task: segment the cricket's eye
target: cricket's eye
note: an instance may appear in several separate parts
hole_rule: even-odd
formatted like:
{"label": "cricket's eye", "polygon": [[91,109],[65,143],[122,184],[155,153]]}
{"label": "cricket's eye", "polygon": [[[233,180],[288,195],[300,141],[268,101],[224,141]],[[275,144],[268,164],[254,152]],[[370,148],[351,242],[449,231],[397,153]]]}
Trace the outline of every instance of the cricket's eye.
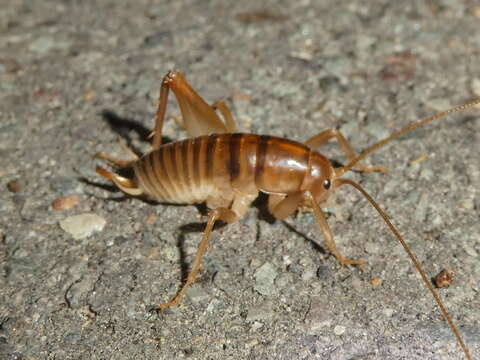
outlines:
{"label": "cricket's eye", "polygon": [[324,180],[323,185],[326,190],[330,189],[331,185],[331,183],[329,179],[325,179],[327,180]]}

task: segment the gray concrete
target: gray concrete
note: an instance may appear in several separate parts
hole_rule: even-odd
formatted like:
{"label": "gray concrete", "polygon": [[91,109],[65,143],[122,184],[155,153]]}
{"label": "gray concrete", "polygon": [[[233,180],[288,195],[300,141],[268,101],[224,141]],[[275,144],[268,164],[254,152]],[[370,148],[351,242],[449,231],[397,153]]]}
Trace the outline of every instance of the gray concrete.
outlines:
{"label": "gray concrete", "polygon": [[[178,68],[209,102],[230,95],[229,105],[243,130],[301,140],[328,127],[340,128],[359,151],[405,124],[480,95],[480,6],[477,1],[267,1],[6,1],[1,2],[0,28],[0,359],[463,359],[458,345],[405,255],[372,208],[351,189],[339,189],[329,219],[339,245],[346,255],[368,261],[365,271],[343,267],[312,241],[323,241],[310,213],[270,224],[260,202],[242,221],[217,230],[199,280],[179,307],[159,315],[145,311],[148,306],[167,300],[175,293],[195,251],[203,219],[195,206],[154,205],[120,195],[95,174],[93,154],[99,151],[125,156],[120,139],[143,151],[149,148],[145,138],[151,125],[161,78],[170,68]],[[480,221],[479,108],[441,120],[398,140],[370,157],[369,163],[387,165],[390,174],[352,174],[391,215],[431,277],[445,267],[456,271],[453,285],[439,292],[477,359],[480,351]],[[69,235],[58,224],[66,218],[86,213],[95,215],[84,237]],[[80,204],[68,210],[52,210],[51,203],[56,197],[79,194]],[[174,140],[185,136],[173,120],[166,122],[165,134]],[[333,159],[343,160],[336,146],[324,148]],[[18,178],[20,192],[7,191],[7,183]],[[423,154],[429,155],[421,162],[409,164]]]}

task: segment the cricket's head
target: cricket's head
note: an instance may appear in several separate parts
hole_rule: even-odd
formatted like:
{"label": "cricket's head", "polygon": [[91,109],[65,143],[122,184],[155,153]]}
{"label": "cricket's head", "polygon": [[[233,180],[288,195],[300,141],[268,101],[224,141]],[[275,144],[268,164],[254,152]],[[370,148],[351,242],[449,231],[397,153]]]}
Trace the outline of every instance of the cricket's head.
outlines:
{"label": "cricket's head", "polygon": [[306,176],[302,185],[302,191],[306,191],[310,192],[317,203],[321,203],[327,200],[334,189],[334,185],[336,178],[336,173],[330,161],[324,156],[319,153],[312,151],[309,162],[309,171]]}

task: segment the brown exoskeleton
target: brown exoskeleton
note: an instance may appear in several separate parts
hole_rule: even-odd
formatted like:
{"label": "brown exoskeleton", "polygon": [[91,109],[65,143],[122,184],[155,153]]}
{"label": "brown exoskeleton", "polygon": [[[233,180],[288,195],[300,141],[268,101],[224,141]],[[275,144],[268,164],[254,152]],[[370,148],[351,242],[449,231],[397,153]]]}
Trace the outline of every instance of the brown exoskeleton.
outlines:
{"label": "brown exoskeleton", "polygon": [[[205,202],[210,210],[208,220],[191,269],[186,281],[172,300],[155,308],[161,310],[178,304],[185,292],[194,282],[201,265],[214,224],[219,219],[229,224],[241,219],[260,192],[268,194],[268,208],[275,218],[282,219],[292,214],[301,206],[310,207],[322,230],[328,249],[342,265],[356,265],[363,267],[364,261],[345,258],[337,248],[325,215],[319,204],[323,203],[335,189],[343,185],[349,185],[361,192],[377,211],[402,245],[421,276],[424,283],[433,296],[468,359],[472,359],[469,351],[439,297],[412,252],[382,209],[360,185],[350,180],[340,178],[344,173],[352,169],[365,172],[383,171],[383,166],[368,167],[360,163],[366,156],[398,137],[432,121],[480,103],[480,99],[461,105],[408,126],[396,132],[357,155],[341,133],[333,129],[323,131],[302,143],[276,137],[252,134],[238,133],[235,122],[226,104],[221,101],[210,106],[191,88],[180,72],[170,70],[162,81],[153,137],[152,150],[140,158],[128,161],[102,153],[97,156],[121,168],[132,168],[134,176],[130,179],[97,166],[96,171],[102,176],[112,181],[125,193],[136,196],[142,196],[161,202],[188,204]],[[162,145],[162,129],[167,105],[168,93],[171,88],[177,98],[188,139]],[[328,159],[316,150],[331,139],[336,139],[349,160],[346,166],[335,168]],[[216,109],[222,114],[224,121],[217,115]]]}

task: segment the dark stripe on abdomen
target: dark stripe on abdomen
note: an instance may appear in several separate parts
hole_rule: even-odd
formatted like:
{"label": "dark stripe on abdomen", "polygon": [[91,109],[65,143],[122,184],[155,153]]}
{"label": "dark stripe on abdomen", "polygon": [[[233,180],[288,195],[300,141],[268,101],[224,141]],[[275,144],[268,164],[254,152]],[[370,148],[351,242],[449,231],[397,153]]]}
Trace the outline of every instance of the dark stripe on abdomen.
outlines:
{"label": "dark stripe on abdomen", "polygon": [[240,175],[241,171],[241,155],[243,138],[244,138],[243,134],[237,133],[232,134],[229,140],[230,141],[229,145],[230,155],[229,167],[230,179],[233,183]]}
{"label": "dark stripe on abdomen", "polygon": [[261,176],[263,176],[264,172],[266,155],[267,155],[268,148],[270,137],[271,136],[263,135],[259,137],[259,143],[257,149],[256,159],[255,172],[255,181],[258,185],[261,181]]}
{"label": "dark stripe on abdomen", "polygon": [[[216,144],[217,144],[218,135],[211,135],[206,138],[207,143],[206,145],[205,168],[205,178],[202,179],[203,182],[207,182],[207,183],[213,180],[214,162]],[[202,166],[202,164],[199,165]]]}

